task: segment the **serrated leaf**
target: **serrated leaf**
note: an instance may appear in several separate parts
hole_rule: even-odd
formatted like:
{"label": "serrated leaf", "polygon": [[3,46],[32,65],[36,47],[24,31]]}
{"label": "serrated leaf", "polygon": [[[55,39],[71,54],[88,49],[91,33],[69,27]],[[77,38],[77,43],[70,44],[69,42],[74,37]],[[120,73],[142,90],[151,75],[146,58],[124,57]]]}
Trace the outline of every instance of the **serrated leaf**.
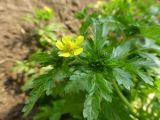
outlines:
{"label": "serrated leaf", "polygon": [[[156,67],[159,66],[160,66],[160,60],[155,54],[147,53],[144,52],[139,54],[144,58],[149,59],[152,64],[152,66]],[[149,63],[148,66],[150,65]]]}
{"label": "serrated leaf", "polygon": [[31,91],[29,96],[26,102],[26,104],[23,109],[23,111],[25,115],[26,116],[31,110],[36,102],[45,92],[48,87],[48,82],[52,80],[53,80],[52,76],[49,72],[49,74],[45,74],[40,76],[36,79],[33,81],[33,87],[32,91]]}
{"label": "serrated leaf", "polygon": [[153,85],[153,81],[152,76],[151,78],[148,74],[147,76],[147,73],[144,72],[139,70],[138,72],[137,70],[137,73],[142,80],[146,83],[150,85]]}
{"label": "serrated leaf", "polygon": [[105,80],[107,79],[104,79],[103,75],[98,73],[97,75],[96,73],[96,82],[100,91],[100,93],[105,100],[111,102],[112,100],[111,94],[112,92],[112,87],[110,82],[109,84],[109,81]]}
{"label": "serrated leaf", "polygon": [[93,82],[92,87],[89,93],[86,98],[84,105],[83,114],[84,118],[86,118],[88,120],[97,120],[99,113],[100,106],[101,100],[101,96],[100,96],[98,91],[97,91],[95,87],[95,82],[94,84]]}
{"label": "serrated leaf", "polygon": [[89,74],[80,72],[81,71],[77,71],[72,75],[70,76],[70,80],[65,87],[66,88],[64,88],[66,93],[76,93],[74,92],[78,93],[80,91],[88,91],[89,87],[90,74],[89,76]]}
{"label": "serrated leaf", "polygon": [[128,63],[133,66],[133,70],[134,68],[135,70],[140,67],[155,67],[156,65],[153,61],[141,59],[137,59],[139,60],[133,60],[135,61]]}
{"label": "serrated leaf", "polygon": [[118,68],[114,68],[113,70],[113,74],[115,77],[115,78],[119,85],[123,85],[126,89],[130,90],[130,88],[133,84],[132,80],[131,79],[131,75],[126,71],[122,69]]}
{"label": "serrated leaf", "polygon": [[117,58],[118,59],[124,57],[129,53],[130,49],[131,41],[125,43],[121,45],[120,45],[117,47],[113,49],[112,53],[111,58]]}

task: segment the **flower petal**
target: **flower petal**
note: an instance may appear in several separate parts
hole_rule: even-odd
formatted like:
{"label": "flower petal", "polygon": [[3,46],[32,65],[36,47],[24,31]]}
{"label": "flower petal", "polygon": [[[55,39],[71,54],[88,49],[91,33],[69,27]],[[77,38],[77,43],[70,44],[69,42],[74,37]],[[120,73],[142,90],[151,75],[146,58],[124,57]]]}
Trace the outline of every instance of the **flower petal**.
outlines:
{"label": "flower petal", "polygon": [[82,51],[83,53],[83,48],[79,48],[74,50],[74,55],[79,55]]}
{"label": "flower petal", "polygon": [[72,38],[71,36],[65,36],[61,38],[63,39],[62,40],[64,44],[68,44],[66,43],[71,42]]}
{"label": "flower petal", "polygon": [[59,40],[58,40],[55,45],[56,45],[56,46],[58,49],[63,50],[64,48],[64,47],[63,43]]}
{"label": "flower petal", "polygon": [[63,52],[58,54],[60,55],[58,56],[67,57],[68,57],[72,55],[68,52]]}
{"label": "flower petal", "polygon": [[46,11],[51,13],[52,11],[52,9],[46,6],[45,5],[44,10],[46,10]]}
{"label": "flower petal", "polygon": [[82,43],[84,39],[84,36],[81,36],[81,35],[77,37],[76,40],[76,45],[78,45]]}

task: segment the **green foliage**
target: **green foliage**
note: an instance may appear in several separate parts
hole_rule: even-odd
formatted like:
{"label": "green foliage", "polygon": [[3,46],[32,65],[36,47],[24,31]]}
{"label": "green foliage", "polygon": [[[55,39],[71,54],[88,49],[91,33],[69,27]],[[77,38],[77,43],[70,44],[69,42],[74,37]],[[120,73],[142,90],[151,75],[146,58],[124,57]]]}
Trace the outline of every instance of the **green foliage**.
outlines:
{"label": "green foliage", "polygon": [[90,85],[89,82],[89,81],[91,77],[92,76],[88,73],[83,73],[79,71],[75,71],[70,77],[70,80],[65,87],[66,88],[64,88],[66,93],[79,93],[81,91],[87,91],[90,89],[88,89]]}
{"label": "green foliage", "polygon": [[91,87],[91,90],[88,95],[85,101],[84,106],[83,114],[84,118],[87,118],[89,120],[94,120],[98,118],[100,107],[101,99],[101,95],[100,97],[98,91],[95,91],[94,84],[92,89]]}
{"label": "green foliage", "polygon": [[160,36],[159,34],[160,28],[160,26],[158,25],[154,25],[156,26],[146,26],[140,27],[141,31],[142,34],[146,37],[154,40],[158,43],[160,43],[160,38],[159,40]]}
{"label": "green foliage", "polygon": [[[58,35],[57,35],[60,30],[61,28],[62,30],[62,24],[58,23],[55,18],[56,18],[56,14],[55,13],[52,9],[48,7],[43,7],[45,8],[37,9],[39,8],[34,9],[34,11],[32,15],[25,16],[25,21],[26,19],[28,23],[30,22],[34,23],[34,28],[31,32],[31,35],[37,39],[40,45],[37,51],[37,48],[32,56],[30,56],[29,55],[29,60],[21,61],[17,61],[17,63],[13,71],[23,74],[25,81],[27,78],[26,84],[21,88],[25,91],[30,90],[33,86],[33,80],[37,78],[40,75],[45,74],[49,71],[56,66],[51,66],[50,63],[52,60],[53,58],[57,63],[58,59],[55,60],[56,56],[54,55],[51,56],[49,53],[40,53],[40,51],[45,51],[49,49],[54,45],[56,40],[57,40]],[[39,63],[44,65],[40,66],[39,66]],[[38,68],[42,67],[41,68],[41,69]],[[54,54],[53,52],[52,54]],[[34,55],[35,54],[37,55]],[[31,60],[30,58],[31,57]]]}
{"label": "green foliage", "polygon": [[[45,105],[40,110],[35,119],[38,120],[44,119],[49,120],[61,120],[65,115],[66,119],[75,120],[137,120],[157,120],[160,116],[159,110],[160,102],[159,88],[160,86],[158,80],[160,75],[159,70],[160,61],[159,58],[160,53],[159,40],[159,26],[156,21],[149,19],[150,14],[147,14],[148,7],[150,3],[148,0],[147,4],[143,6],[146,10],[142,11],[141,7],[137,4],[142,2],[122,0],[115,0],[108,3],[102,3],[97,11],[91,14],[87,14],[85,10],[79,13],[79,17],[84,19],[80,31],[81,35],[83,35],[85,39],[83,45],[83,53],[77,56],[68,57],[60,57],[58,54],[58,49],[55,47],[46,52],[37,53],[33,55],[31,60],[39,64],[43,67],[51,66],[51,68],[48,72],[37,77],[33,82],[32,88],[24,109],[25,114],[27,115],[38,101],[44,101]],[[140,14],[136,14],[135,8],[136,6],[138,11],[143,12]],[[140,18],[144,15],[148,15],[146,19]]]}
{"label": "green foliage", "polygon": [[120,86],[122,83],[123,85],[126,89],[130,90],[130,88],[133,84],[133,82],[131,80],[131,76],[128,72],[123,70],[119,68],[114,68],[113,73],[115,77],[115,78]]}
{"label": "green foliage", "polygon": [[42,47],[42,48],[49,49],[51,45],[52,47],[57,39],[58,33],[62,28],[63,30],[63,28],[62,24],[58,23],[57,21],[55,12],[50,8],[46,6],[47,7],[45,7],[41,9],[35,9],[33,15],[29,15],[25,17],[26,20],[34,23],[35,27],[34,31],[31,32],[35,33],[33,35],[37,37],[38,41]]}
{"label": "green foliage", "polygon": [[49,87],[51,83],[49,82],[52,81],[53,77],[52,79],[52,75],[50,72],[49,74],[45,74],[38,77],[40,78],[35,79],[33,83],[33,88],[31,93],[30,94],[30,98],[29,96],[30,100],[29,98],[26,102],[27,105],[23,108],[23,112],[27,113],[24,115],[27,115],[33,107],[36,102],[45,92],[49,91],[50,87]]}
{"label": "green foliage", "polygon": [[44,23],[44,21],[48,21],[52,19],[53,18],[55,14],[53,10],[50,8],[46,6],[47,7],[45,7],[41,9],[36,8],[34,11],[34,14],[33,15],[29,15],[25,17],[26,20],[31,21],[32,21],[38,25],[41,25],[39,24],[43,21]]}
{"label": "green foliage", "polygon": [[103,111],[101,111],[100,115],[101,113],[101,115],[99,119],[102,120],[124,120],[122,119],[126,120],[130,120],[131,118],[128,112],[128,111],[120,101],[117,100],[119,99],[114,98],[116,99],[113,99],[111,103],[109,102],[103,101],[102,103],[102,107]]}
{"label": "green foliage", "polygon": [[43,107],[42,106],[40,112],[36,117],[35,115],[34,120],[45,120],[46,119],[51,120],[55,119],[53,120],[59,120],[61,116],[62,110],[63,112],[62,108],[64,104],[64,101],[62,100],[58,100],[60,101],[57,101],[51,104],[52,105],[47,105]]}

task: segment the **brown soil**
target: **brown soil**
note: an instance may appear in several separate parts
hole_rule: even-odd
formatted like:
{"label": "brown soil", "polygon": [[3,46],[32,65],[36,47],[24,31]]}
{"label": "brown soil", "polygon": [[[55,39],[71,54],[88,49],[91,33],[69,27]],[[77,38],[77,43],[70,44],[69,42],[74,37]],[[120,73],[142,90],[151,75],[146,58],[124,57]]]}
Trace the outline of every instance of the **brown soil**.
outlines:
{"label": "brown soil", "polygon": [[[0,108],[0,120],[23,120],[21,110],[24,104],[25,98],[25,94],[21,91],[21,87],[23,84],[23,82],[18,75],[10,71],[15,64],[16,60],[23,60],[27,58],[33,51],[35,47],[36,43],[36,40],[30,38],[27,33],[27,29],[29,29],[33,27],[33,25],[29,25],[22,19],[24,15],[30,14],[33,12],[33,8],[37,6],[42,7],[40,6],[45,6],[47,5],[53,8],[58,14],[59,20],[71,31],[69,32],[76,33],[78,30],[80,25],[78,21],[74,17],[74,12],[86,6],[88,3],[93,2],[97,0],[0,0],[0,55]],[[31,119],[27,118],[27,120]]]}

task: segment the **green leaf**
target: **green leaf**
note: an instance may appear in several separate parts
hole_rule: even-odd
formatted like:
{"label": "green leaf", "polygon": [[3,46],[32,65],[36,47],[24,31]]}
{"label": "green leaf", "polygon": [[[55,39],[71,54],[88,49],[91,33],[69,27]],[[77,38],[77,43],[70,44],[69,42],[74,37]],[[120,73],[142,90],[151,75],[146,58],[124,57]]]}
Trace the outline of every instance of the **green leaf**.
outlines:
{"label": "green leaf", "polygon": [[134,71],[135,70],[136,70],[141,67],[147,67],[145,68],[152,67],[156,67],[156,66],[155,62],[154,62],[150,60],[140,59],[136,59],[138,60],[135,60],[131,62],[128,63],[128,65],[131,65]]}
{"label": "green leaf", "polygon": [[106,17],[99,20],[103,23],[103,28],[102,26],[103,31],[102,35],[104,38],[107,37],[108,33],[114,29],[116,25],[116,23],[113,18],[114,17],[108,16],[110,17]]}
{"label": "green leaf", "polygon": [[100,116],[99,120],[132,120],[130,116],[129,112],[120,101],[119,99],[113,99],[112,102],[108,102],[104,101],[102,102],[102,106],[100,114]]}
{"label": "green leaf", "polygon": [[[47,85],[48,84],[46,88],[45,86],[46,95],[51,95],[53,93],[53,89],[55,86],[54,80],[50,80],[52,81],[48,81]],[[52,79],[53,79],[53,78],[52,77]]]}
{"label": "green leaf", "polygon": [[[93,19],[93,28],[94,32],[93,30],[94,34],[92,34],[96,36],[94,37],[96,41],[96,43],[99,43],[100,41],[100,43],[104,42],[102,38],[102,31],[103,33],[102,28],[102,24],[99,20],[95,19]],[[101,41],[102,41],[103,42],[101,42]]]}
{"label": "green leaf", "polygon": [[63,113],[63,110],[65,101],[63,100],[56,100],[58,101],[54,101],[53,104],[52,111],[52,115],[49,116],[49,120],[60,120],[61,117]]}
{"label": "green leaf", "polygon": [[31,60],[36,62],[39,63],[46,63],[52,59],[51,55],[47,53],[36,53],[32,55]]}
{"label": "green leaf", "polygon": [[88,29],[90,26],[92,22],[91,18],[89,16],[87,19],[82,25],[80,29],[80,33],[85,36],[86,35],[88,34]]}
{"label": "green leaf", "polygon": [[77,116],[82,113],[83,109],[83,106],[85,98],[85,93],[81,92],[82,93],[74,94],[66,95],[65,100],[63,111],[63,113],[70,113],[71,115],[76,117]]}
{"label": "green leaf", "polygon": [[79,71],[75,71],[73,75],[70,76],[70,80],[65,87],[66,88],[64,88],[66,93],[76,93],[74,92],[78,93],[80,91],[88,91],[89,90],[89,86],[90,74],[88,73],[83,73]]}
{"label": "green leaf", "polygon": [[92,19],[93,21],[93,17],[94,19],[97,15],[97,13],[93,12],[95,13],[93,13],[89,16],[87,17],[85,21],[82,25],[80,29],[80,33],[85,36],[88,34],[88,29],[93,22]]}
{"label": "green leaf", "polygon": [[150,85],[153,85],[153,81],[152,76],[151,78],[148,74],[147,76],[147,73],[144,72],[139,70],[138,72],[137,70],[137,73],[142,80],[146,83]]}
{"label": "green leaf", "polygon": [[85,9],[80,10],[75,13],[75,17],[79,19],[83,19],[88,15],[88,11],[87,8],[83,8]]}
{"label": "green leaf", "polygon": [[71,69],[70,69],[66,66],[61,66],[60,68],[54,69],[54,73],[53,71],[52,76],[53,81],[49,81],[48,84],[48,86],[44,89],[46,90],[46,94],[49,95],[53,93],[56,93],[55,89],[59,90],[60,88],[61,90],[60,89],[61,93],[64,89],[59,86],[62,85],[64,88],[64,85],[63,84],[58,84],[58,86],[56,86],[55,82],[59,83],[61,80],[61,82],[67,79],[68,79],[68,78],[70,75]]}
{"label": "green leaf", "polygon": [[121,45],[120,45],[117,47],[113,49],[112,53],[111,58],[115,58],[118,59],[124,57],[129,53],[130,49],[131,41],[129,41],[125,43]]}
{"label": "green leaf", "polygon": [[52,76],[49,72],[48,74],[45,74],[40,76],[36,79],[33,81],[33,87],[32,91],[31,91],[29,96],[26,102],[26,104],[23,109],[23,112],[26,114],[24,114],[25,116],[28,115],[28,114],[32,109],[37,100],[43,95],[48,87],[49,83],[48,85],[49,81],[53,80]]}
{"label": "green leaf", "polygon": [[142,26],[140,27],[141,33],[142,35],[146,37],[156,41],[158,43],[160,43],[160,26],[158,25],[154,25],[152,26]]}
{"label": "green leaf", "polygon": [[[147,53],[145,53],[147,52],[143,52],[139,54],[144,58],[148,59],[148,63],[150,59],[150,64],[148,64],[148,66],[152,66],[151,65],[155,67],[160,66],[160,61],[157,55],[156,57],[156,54]],[[147,64],[147,61],[146,62]]]}
{"label": "green leaf", "polygon": [[105,79],[104,79],[103,75],[98,73],[97,75],[96,73],[96,82],[98,85],[98,87],[100,91],[101,96],[107,101],[111,102],[112,100],[111,94],[112,92],[112,87],[110,82]]}
{"label": "green leaf", "polygon": [[84,105],[83,114],[84,118],[86,118],[88,120],[97,120],[99,113],[100,106],[101,100],[101,96],[100,96],[98,91],[97,91],[95,87],[95,82],[94,84],[93,82],[92,87],[89,93],[86,98]]}
{"label": "green leaf", "polygon": [[56,81],[60,81],[65,80],[63,79],[68,77],[70,73],[70,69],[66,66],[61,66],[61,67],[56,69],[54,73],[54,78]]}
{"label": "green leaf", "polygon": [[130,90],[130,88],[133,84],[132,80],[131,79],[131,75],[126,71],[122,69],[118,68],[114,68],[113,70],[113,74],[115,77],[115,78],[119,85],[123,85],[126,89]]}
{"label": "green leaf", "polygon": [[34,116],[34,120],[59,120],[62,114],[63,114],[62,110],[63,112],[63,108],[65,101],[63,100],[59,100],[52,102],[52,104],[48,104],[45,106],[40,107],[40,111],[38,112],[37,113],[35,117]]}

